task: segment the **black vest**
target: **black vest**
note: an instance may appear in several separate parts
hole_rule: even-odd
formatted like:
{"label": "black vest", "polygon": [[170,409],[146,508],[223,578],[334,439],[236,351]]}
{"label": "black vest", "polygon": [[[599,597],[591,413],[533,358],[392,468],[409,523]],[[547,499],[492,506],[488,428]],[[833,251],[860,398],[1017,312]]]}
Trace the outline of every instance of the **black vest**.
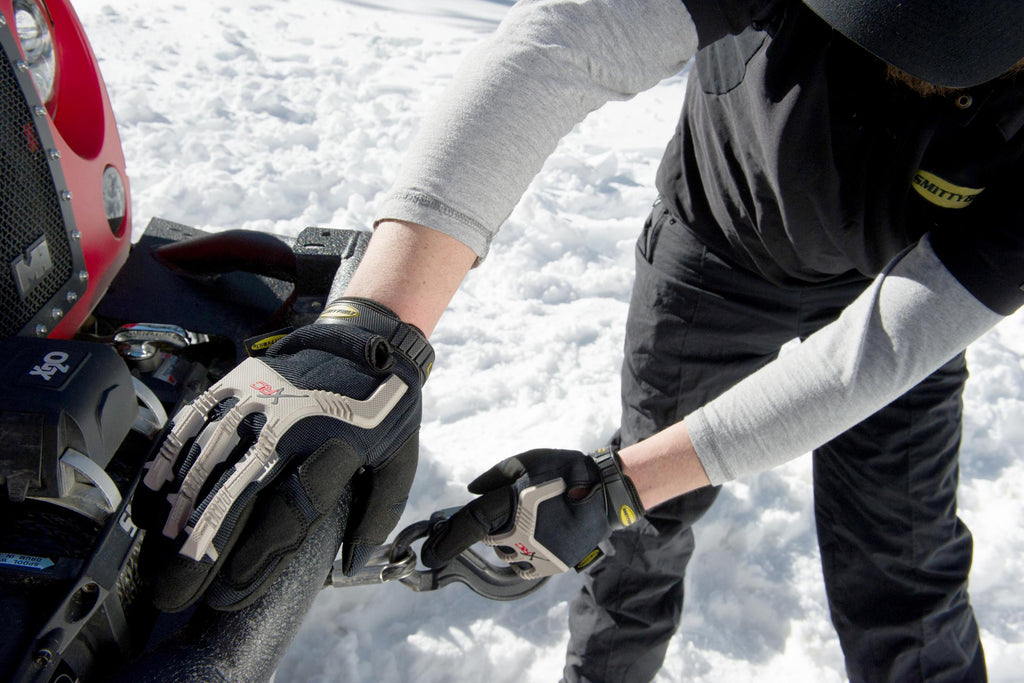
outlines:
{"label": "black vest", "polygon": [[725,1],[710,12],[701,0],[688,0],[702,43],[690,78],[681,120],[658,171],[658,188],[670,209],[719,254],[783,286],[801,286],[851,274],[875,275],[901,250],[930,232],[933,245],[946,266],[984,304],[1005,315],[1024,303],[1024,212],[1017,197],[1024,197],[1024,76],[1008,77],[950,96],[922,96],[886,78],[886,65],[838,34],[799,2],[739,2],[733,11]]}

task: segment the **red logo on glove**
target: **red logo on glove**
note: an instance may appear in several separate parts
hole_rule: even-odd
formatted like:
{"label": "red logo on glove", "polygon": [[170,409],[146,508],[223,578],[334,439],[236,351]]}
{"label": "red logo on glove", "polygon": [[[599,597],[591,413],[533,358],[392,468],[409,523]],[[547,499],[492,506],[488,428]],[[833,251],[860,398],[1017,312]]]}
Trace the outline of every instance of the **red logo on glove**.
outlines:
{"label": "red logo on glove", "polygon": [[254,389],[261,394],[265,396],[273,396],[276,392],[271,385],[265,382],[261,381],[257,381],[249,386]]}
{"label": "red logo on glove", "polygon": [[528,548],[522,543],[516,543],[515,548],[521,553],[527,557],[530,558],[534,557],[535,553]]}
{"label": "red logo on glove", "polygon": [[271,405],[277,405],[282,398],[306,398],[308,394],[286,394],[284,387],[275,390],[270,384],[259,380],[249,386],[257,391],[261,397],[271,399]]}

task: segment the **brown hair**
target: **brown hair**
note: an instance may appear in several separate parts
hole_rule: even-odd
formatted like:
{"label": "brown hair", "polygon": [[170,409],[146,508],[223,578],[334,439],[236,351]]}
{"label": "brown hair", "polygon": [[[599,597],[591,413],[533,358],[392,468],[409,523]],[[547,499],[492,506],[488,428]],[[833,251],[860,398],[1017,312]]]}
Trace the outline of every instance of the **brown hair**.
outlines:
{"label": "brown hair", "polygon": [[[911,75],[895,66],[887,64],[887,79],[892,82],[900,83],[908,87],[919,95],[927,97],[934,96],[947,96],[959,93],[964,89],[942,86],[938,86]],[[999,77],[1006,77],[1024,71],[1024,58]]]}

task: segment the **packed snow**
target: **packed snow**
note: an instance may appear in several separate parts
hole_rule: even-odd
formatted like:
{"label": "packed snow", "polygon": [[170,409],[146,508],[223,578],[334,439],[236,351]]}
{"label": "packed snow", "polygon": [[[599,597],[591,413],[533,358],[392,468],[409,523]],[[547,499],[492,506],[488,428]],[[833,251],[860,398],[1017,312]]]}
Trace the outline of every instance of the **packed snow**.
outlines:
{"label": "packed snow", "polygon": [[[153,3],[148,0],[76,0],[76,6],[100,61],[121,131],[131,182],[136,234],[155,216],[208,229],[246,228],[293,236],[309,225],[367,229],[418,124],[468,48],[496,26],[511,0],[207,0],[203,2]],[[426,388],[421,463],[403,525],[468,499],[465,483],[502,457],[539,445],[586,449],[602,445],[617,425],[620,349],[633,267],[633,243],[653,199],[653,175],[682,103],[685,72],[627,103],[610,104],[579,125],[554,153],[504,228],[486,262],[471,274],[433,336],[439,362]],[[813,530],[809,456],[779,469],[730,484],[697,530],[699,548],[689,570],[685,614],[658,682],[844,681],[841,651],[829,622]],[[530,597],[510,604],[487,601],[459,585],[419,595],[399,585],[323,591],[277,673],[278,683],[305,681],[520,683],[558,680],[567,636],[567,610],[580,578],[560,575]],[[961,514],[975,534],[976,554],[971,587],[993,681],[1019,680],[1024,669],[1024,528],[1024,321],[1017,315],[971,347],[962,463]]]}

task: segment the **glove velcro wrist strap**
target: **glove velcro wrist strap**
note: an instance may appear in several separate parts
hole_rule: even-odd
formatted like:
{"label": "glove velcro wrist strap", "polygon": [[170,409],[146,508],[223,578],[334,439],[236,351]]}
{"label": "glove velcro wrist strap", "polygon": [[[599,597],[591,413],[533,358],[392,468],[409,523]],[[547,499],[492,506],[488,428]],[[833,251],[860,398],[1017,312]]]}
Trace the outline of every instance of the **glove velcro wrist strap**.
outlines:
{"label": "glove velcro wrist strap", "polygon": [[393,312],[385,306],[369,299],[353,297],[344,297],[332,300],[326,306],[314,324],[351,324],[379,335],[388,341],[393,349],[412,363],[418,370],[421,385],[425,383],[430,373],[434,359],[434,352],[425,335],[415,326],[405,323]]}
{"label": "glove velcro wrist strap", "polygon": [[645,511],[633,482],[622,473],[621,462],[617,453],[611,446],[600,449],[591,455],[600,471],[605,494],[607,515],[610,526],[613,530],[632,526]]}

